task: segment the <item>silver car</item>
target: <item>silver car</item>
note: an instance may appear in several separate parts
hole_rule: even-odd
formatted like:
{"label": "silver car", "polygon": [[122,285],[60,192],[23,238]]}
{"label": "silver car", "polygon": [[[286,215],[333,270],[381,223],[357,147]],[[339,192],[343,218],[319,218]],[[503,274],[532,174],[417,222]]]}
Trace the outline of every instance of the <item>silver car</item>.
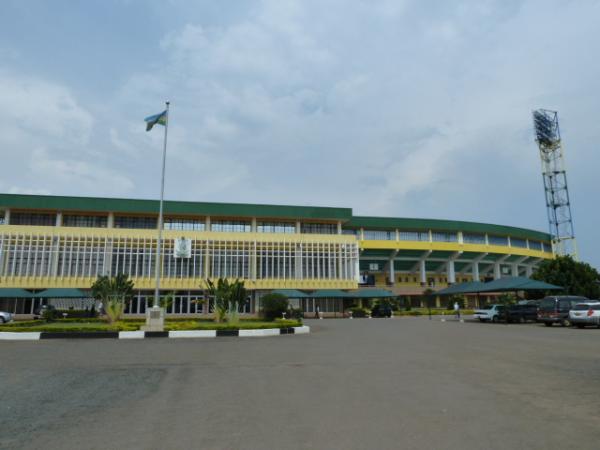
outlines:
{"label": "silver car", "polygon": [[0,324],[11,322],[13,320],[13,316],[11,313],[0,311]]}
{"label": "silver car", "polygon": [[579,328],[583,328],[587,325],[592,325],[600,328],[600,301],[590,301],[576,304],[569,312],[569,319],[571,323]]}

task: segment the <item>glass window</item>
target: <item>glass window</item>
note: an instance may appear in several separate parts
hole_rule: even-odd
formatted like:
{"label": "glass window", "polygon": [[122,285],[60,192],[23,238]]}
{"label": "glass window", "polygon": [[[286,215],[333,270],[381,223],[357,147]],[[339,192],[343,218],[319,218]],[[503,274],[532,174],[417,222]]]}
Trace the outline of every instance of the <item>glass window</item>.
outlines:
{"label": "glass window", "polygon": [[402,231],[402,229],[399,233],[400,240],[407,241],[429,241],[429,231]]}
{"label": "glass window", "polygon": [[534,241],[530,240],[529,243],[529,248],[533,250],[536,250],[541,251],[542,249],[542,243],[538,241]]}
{"label": "glass window", "polygon": [[464,233],[463,234],[463,241],[464,243],[473,244],[484,244],[486,243],[484,234]]}
{"label": "glass window", "polygon": [[265,222],[261,221],[257,223],[257,232],[262,233],[295,233],[296,230],[295,223],[289,222]]}
{"label": "glass window", "polygon": [[319,223],[301,223],[301,233],[308,234],[337,234],[337,224]]}
{"label": "glass window", "polygon": [[377,230],[364,230],[364,240],[395,240],[395,231]]}
{"label": "glass window", "polygon": [[220,220],[216,220],[211,223],[211,231],[222,232],[251,232],[251,225],[249,221],[242,221]]}
{"label": "glass window", "polygon": [[204,219],[195,219],[173,218],[168,217],[164,219],[164,229],[167,230],[193,231],[205,231],[205,223]]}
{"label": "glass window", "polygon": [[56,214],[48,213],[39,213],[17,212],[12,212],[10,218],[10,225],[21,225],[44,226],[55,226],[56,222]]}
{"label": "glass window", "polygon": [[432,236],[433,241],[438,242],[457,242],[458,238],[456,233],[440,232],[434,232],[433,231]]}
{"label": "glass window", "polygon": [[527,243],[525,239],[515,238],[511,238],[511,245],[512,247],[527,248]]}
{"label": "glass window", "polygon": [[489,235],[488,238],[489,244],[492,245],[503,246],[507,246],[508,244],[508,240],[506,236],[499,236]]}
{"label": "glass window", "polygon": [[63,226],[68,227],[87,227],[106,228],[107,224],[108,216],[100,216],[78,215],[63,215]]}
{"label": "glass window", "polygon": [[356,235],[360,234],[360,232],[359,230],[347,229],[342,229],[342,234],[347,235]]}
{"label": "glass window", "polygon": [[124,216],[115,216],[114,223],[114,228],[144,229],[157,229],[157,218],[155,217]]}

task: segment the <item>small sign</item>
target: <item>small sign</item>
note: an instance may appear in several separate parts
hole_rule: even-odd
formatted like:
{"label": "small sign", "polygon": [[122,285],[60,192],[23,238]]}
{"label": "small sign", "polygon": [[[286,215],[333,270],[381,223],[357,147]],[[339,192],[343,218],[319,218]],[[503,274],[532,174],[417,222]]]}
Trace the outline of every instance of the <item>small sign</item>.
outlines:
{"label": "small sign", "polygon": [[191,258],[192,248],[192,240],[188,238],[185,238],[174,238],[174,258]]}
{"label": "small sign", "polygon": [[377,263],[370,263],[369,266],[369,270],[372,271],[378,271],[379,269],[379,264]]}

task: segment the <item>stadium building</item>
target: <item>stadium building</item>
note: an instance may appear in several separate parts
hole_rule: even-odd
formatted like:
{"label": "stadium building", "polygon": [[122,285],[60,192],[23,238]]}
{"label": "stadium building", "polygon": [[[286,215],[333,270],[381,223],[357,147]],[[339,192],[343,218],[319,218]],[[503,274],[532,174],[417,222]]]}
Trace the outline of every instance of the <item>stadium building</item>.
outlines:
{"label": "stadium building", "polygon": [[[172,315],[209,314],[211,305],[203,300],[204,279],[222,277],[243,279],[252,294],[243,312],[252,314],[258,310],[260,295],[276,290],[287,292],[307,315],[312,315],[317,307],[326,314],[337,315],[358,299],[392,294],[418,303],[425,288],[440,289],[454,283],[530,274],[542,260],[554,257],[548,233],[514,227],[461,221],[354,216],[350,208],[263,205],[165,201],[161,291],[175,293],[175,300],[167,312]],[[135,283],[136,297],[127,307],[127,314],[144,314],[153,299],[158,213],[158,202],[150,200],[0,194],[0,291],[27,294],[1,295],[0,309],[28,315],[42,302],[49,301],[42,293],[50,289],[64,293],[64,298],[55,298],[52,302],[74,302],[72,292],[87,291],[98,275],[128,274]]]}

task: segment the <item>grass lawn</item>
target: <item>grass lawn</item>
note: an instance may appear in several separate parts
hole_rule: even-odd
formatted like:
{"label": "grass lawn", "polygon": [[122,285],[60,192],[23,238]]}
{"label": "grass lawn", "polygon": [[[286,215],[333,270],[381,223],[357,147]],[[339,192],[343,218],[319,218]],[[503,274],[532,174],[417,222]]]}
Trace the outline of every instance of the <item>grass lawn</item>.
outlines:
{"label": "grass lawn", "polygon": [[[58,321],[48,323],[39,321],[15,322],[0,326],[0,332],[75,332],[84,331],[88,332],[93,331],[137,331],[146,322],[143,320],[129,320],[117,322],[113,325],[100,321],[68,321],[56,320]],[[237,323],[217,323],[212,321],[191,319],[183,321],[179,320],[170,321],[168,318],[165,322],[165,331],[178,330],[223,330],[279,328],[296,327],[302,325],[300,321],[292,320],[278,320],[271,322],[253,319],[249,320],[241,320]]]}

